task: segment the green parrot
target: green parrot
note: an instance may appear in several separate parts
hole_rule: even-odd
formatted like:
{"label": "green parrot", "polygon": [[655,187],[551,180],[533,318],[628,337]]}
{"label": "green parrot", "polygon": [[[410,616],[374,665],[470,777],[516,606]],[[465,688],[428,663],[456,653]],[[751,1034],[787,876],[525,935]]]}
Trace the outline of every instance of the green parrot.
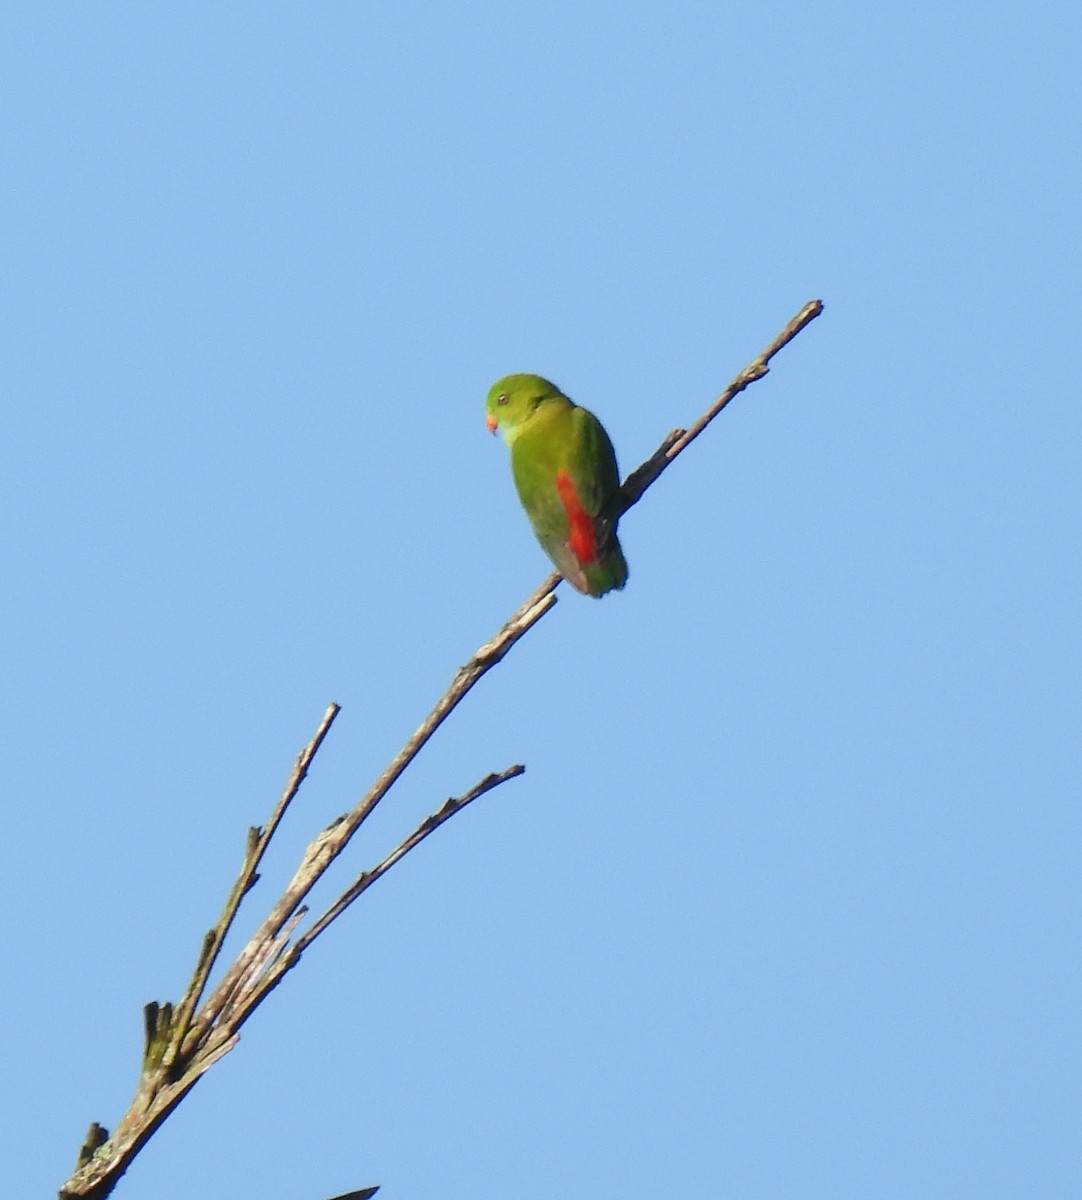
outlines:
{"label": "green parrot", "polygon": [[622,507],[619,472],[612,443],[597,417],[565,396],[554,384],[534,374],[511,374],[494,383],[486,400],[486,423],[491,433],[501,432],[510,449],[513,479],[523,506],[540,543],[565,579],[581,593],[596,597],[624,587],[629,571],[615,532]]}

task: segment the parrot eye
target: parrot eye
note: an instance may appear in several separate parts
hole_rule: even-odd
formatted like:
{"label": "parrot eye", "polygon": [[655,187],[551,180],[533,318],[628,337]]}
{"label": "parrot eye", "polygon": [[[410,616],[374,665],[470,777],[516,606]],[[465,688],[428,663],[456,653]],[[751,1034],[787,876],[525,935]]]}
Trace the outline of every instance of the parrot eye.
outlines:
{"label": "parrot eye", "polygon": [[505,393],[497,396],[497,404],[501,406],[506,405],[509,400],[509,395]]}

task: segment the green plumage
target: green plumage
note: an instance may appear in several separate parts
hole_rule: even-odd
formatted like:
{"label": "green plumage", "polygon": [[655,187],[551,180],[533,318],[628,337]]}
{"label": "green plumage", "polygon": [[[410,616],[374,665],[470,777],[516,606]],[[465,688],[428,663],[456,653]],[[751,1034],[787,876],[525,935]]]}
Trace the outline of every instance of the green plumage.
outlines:
{"label": "green plumage", "polygon": [[618,468],[611,442],[596,416],[574,403],[553,384],[537,375],[517,374],[504,377],[493,386],[486,401],[487,424],[494,433],[498,428],[510,447],[513,479],[523,506],[540,543],[566,580],[580,592],[596,597],[624,586],[629,572],[615,532],[623,504]]}

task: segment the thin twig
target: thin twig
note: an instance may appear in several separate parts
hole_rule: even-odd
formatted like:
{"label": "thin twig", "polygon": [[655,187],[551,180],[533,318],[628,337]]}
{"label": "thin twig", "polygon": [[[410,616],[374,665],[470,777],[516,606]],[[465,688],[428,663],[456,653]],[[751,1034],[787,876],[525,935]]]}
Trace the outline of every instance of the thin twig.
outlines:
{"label": "thin twig", "polygon": [[354,882],[296,942],[297,951],[303,951],[372,884],[441,825],[472,802],[501,784],[524,773],[526,766],[519,764],[498,773],[489,774],[461,797],[450,798],[434,813],[430,815],[385,858],[373,868],[361,873]]}
{"label": "thin twig", "polygon": [[[307,775],[312,762],[340,711],[340,706],[333,702],[327,709],[312,739],[299,754],[289,779],[264,828],[252,827],[249,832],[244,863],[219,920],[206,936],[203,948],[190,984],[176,1012],[174,1049],[179,1049],[189,1029],[192,1016],[198,1004],[211,972],[245,895],[251,890],[258,878],[258,869],[270,841]],[[239,961],[229,972],[244,970]]]}
{"label": "thin twig", "polygon": [[679,429],[672,431],[653,455],[630,475],[621,488],[626,499],[624,511],[636,504],[645,492],[672,463],[706,428],[735,397],[752,383],[766,375],[772,358],[801,332],[808,324],[823,312],[822,300],[808,301],[763,352],[738,374],[708,410],[687,430]]}

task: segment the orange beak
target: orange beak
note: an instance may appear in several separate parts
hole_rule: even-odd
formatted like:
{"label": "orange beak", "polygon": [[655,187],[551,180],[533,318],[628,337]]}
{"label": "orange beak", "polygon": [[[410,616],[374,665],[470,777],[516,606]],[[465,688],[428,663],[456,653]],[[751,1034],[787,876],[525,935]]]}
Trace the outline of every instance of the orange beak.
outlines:
{"label": "orange beak", "polygon": [[495,434],[497,431],[497,420],[492,414],[486,414],[486,427],[491,434]]}

